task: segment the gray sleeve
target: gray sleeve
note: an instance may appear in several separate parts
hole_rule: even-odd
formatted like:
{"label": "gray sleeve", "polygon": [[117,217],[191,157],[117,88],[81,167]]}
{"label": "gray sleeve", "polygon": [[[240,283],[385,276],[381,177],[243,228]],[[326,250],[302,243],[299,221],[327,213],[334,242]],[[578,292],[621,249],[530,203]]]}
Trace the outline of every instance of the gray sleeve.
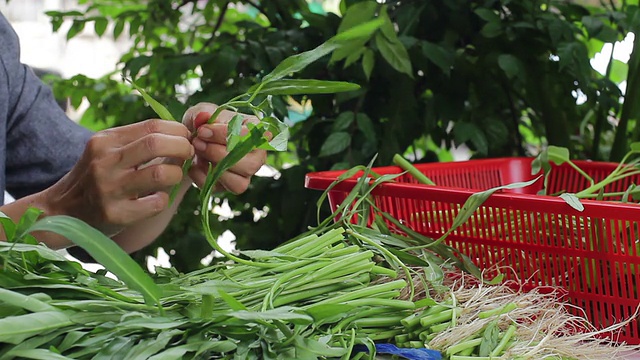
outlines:
{"label": "gray sleeve", "polygon": [[0,16],[0,71],[6,71],[8,83],[0,85],[8,86],[9,100],[9,109],[7,127],[6,189],[13,197],[18,198],[40,191],[52,185],[69,171],[77,161],[92,133],[69,119],[53,97],[51,89],[41,82],[31,69],[19,62],[19,43],[16,35],[5,18]]}

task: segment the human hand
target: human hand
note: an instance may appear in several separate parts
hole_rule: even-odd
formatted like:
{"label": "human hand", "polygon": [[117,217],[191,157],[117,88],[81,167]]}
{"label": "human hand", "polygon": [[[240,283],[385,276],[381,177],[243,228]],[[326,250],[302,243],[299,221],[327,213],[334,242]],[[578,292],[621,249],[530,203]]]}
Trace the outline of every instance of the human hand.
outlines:
{"label": "human hand", "polygon": [[[186,111],[183,117],[183,122],[191,132],[197,129],[197,134],[192,142],[194,146],[196,155],[189,175],[198,187],[202,187],[206,179],[210,162],[214,166],[228,154],[226,147],[226,142],[228,123],[236,113],[228,110],[222,111],[213,124],[207,124],[208,119],[217,110],[217,105],[210,103],[199,103]],[[247,190],[252,177],[266,161],[266,150],[254,150],[243,158],[221,176],[218,184],[216,184],[218,190],[225,189],[237,195]],[[247,123],[256,123],[260,121],[254,116],[246,115],[243,125]],[[244,125],[241,132],[242,136],[248,132],[248,128]]]}
{"label": "human hand", "polygon": [[[64,214],[79,218],[110,236],[115,235],[128,225],[153,216],[165,209],[169,202],[169,192],[172,186],[181,182],[182,176],[181,163],[195,154],[194,148],[189,141],[190,134],[187,128],[178,122],[159,120],[148,120],[142,122],[98,132],[89,140],[80,159],[71,171],[54,185],[45,191],[45,197],[50,215]],[[172,161],[156,161],[168,159]]]}

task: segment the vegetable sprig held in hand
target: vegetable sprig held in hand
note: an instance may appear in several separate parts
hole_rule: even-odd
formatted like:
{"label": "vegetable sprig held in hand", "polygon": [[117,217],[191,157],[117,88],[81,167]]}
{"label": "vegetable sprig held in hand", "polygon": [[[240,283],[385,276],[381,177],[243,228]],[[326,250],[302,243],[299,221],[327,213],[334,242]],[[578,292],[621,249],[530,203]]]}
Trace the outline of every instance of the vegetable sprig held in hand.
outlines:
{"label": "vegetable sprig held in hand", "polygon": [[[214,166],[210,164],[207,178],[201,190],[200,198],[202,207],[201,218],[206,238],[212,247],[228,258],[240,263],[250,263],[259,266],[269,266],[271,265],[241,259],[227,252],[219,246],[209,227],[209,212],[207,211],[214,187],[221,175],[254,149],[261,149],[275,151],[286,151],[289,135],[288,126],[275,116],[270,98],[275,95],[323,94],[358,90],[359,85],[346,82],[300,79],[284,79],[288,76],[299,72],[312,63],[334,51],[351,40],[359,38],[368,38],[385,22],[379,18],[354,27],[338,34],[314,49],[286,58],[271,72],[263,77],[261,81],[251,87],[244,93],[220,105],[211,116],[207,123],[212,124],[224,110],[230,110],[237,113],[228,123],[227,140],[228,155]],[[169,111],[131,81],[135,89],[139,91],[145,100],[162,119],[175,120]],[[248,109],[259,119],[258,123],[243,124],[244,116],[236,112],[240,109]],[[187,176],[193,161],[188,159],[183,165],[183,176]],[[175,200],[179,186],[178,184],[170,192],[170,204]],[[244,135],[240,135],[244,124],[250,130]],[[258,104],[253,103],[259,98],[265,98]]]}

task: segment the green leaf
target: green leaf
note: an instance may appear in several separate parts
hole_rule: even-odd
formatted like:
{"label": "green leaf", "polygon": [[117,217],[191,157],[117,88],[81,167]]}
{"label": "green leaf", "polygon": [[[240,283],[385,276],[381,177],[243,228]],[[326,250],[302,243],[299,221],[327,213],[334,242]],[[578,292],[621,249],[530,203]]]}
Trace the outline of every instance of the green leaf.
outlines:
{"label": "green leaf", "polygon": [[498,344],[499,340],[500,331],[495,320],[486,327],[482,337],[482,341],[479,348],[479,357],[488,357]]}
{"label": "green leaf", "polygon": [[352,28],[335,36],[316,48],[296,55],[291,56],[282,61],[274,70],[263,78],[262,82],[266,83],[277,80],[300,71],[310,64],[323,57],[341,46],[341,42],[348,41],[362,37],[370,36],[370,34],[382,25],[382,20],[374,20]]}
{"label": "green leaf", "polygon": [[494,38],[502,34],[503,31],[501,23],[494,22],[490,22],[483,26],[481,30],[481,34],[486,38]]}
{"label": "green leaf", "polygon": [[373,123],[369,117],[366,113],[358,113],[356,117],[356,121],[359,129],[365,136],[368,141],[374,144],[378,143],[377,142],[377,137],[375,127]]}
{"label": "green leaf", "polygon": [[137,85],[136,85],[134,81],[126,78],[124,79],[131,84],[141,95],[143,98],[152,108],[161,119],[166,120],[176,121],[172,114],[170,113],[168,109],[161,104],[150,96],[146,91]]}
{"label": "green leaf", "polygon": [[239,311],[245,311],[247,310],[246,306],[239,301],[231,295],[227,293],[221,289],[218,290],[219,295],[232,310]]}
{"label": "green leaf", "polygon": [[339,114],[337,118],[335,120],[332,128],[332,132],[336,132],[343,131],[347,130],[351,125],[352,124],[355,117],[354,113],[351,111],[347,111]]}
{"label": "green leaf", "polygon": [[74,37],[84,29],[85,23],[83,20],[74,20],[72,24],[72,25],[67,33],[66,38],[68,40],[72,39]]}
{"label": "green leaf", "polygon": [[595,36],[601,31],[604,26],[604,25],[603,21],[599,18],[594,16],[584,16],[581,20],[582,24],[586,29],[591,37]]}
{"label": "green leaf", "polygon": [[501,54],[498,58],[498,63],[499,67],[503,70],[509,79],[513,79],[521,73],[522,69],[521,63],[519,59],[512,55],[508,54]]}
{"label": "green leaf", "polygon": [[549,160],[557,165],[560,165],[570,160],[570,154],[568,149],[566,148],[554,146],[553,145],[548,147],[547,152],[547,156]]}
{"label": "green leaf", "polygon": [[103,35],[106,30],[108,23],[108,22],[106,18],[96,18],[94,22],[94,30],[96,34],[100,37]]}
{"label": "green leaf", "polygon": [[443,47],[433,43],[426,41],[421,42],[422,53],[432,62],[436,65],[442,70],[444,74],[449,75],[453,66],[455,58],[455,54],[447,50]]}
{"label": "green leaf", "polygon": [[634,142],[630,144],[629,143],[630,150],[636,152],[640,152],[640,142]]}
{"label": "green leaf", "polygon": [[240,140],[240,134],[242,129],[244,117],[242,114],[236,114],[231,119],[228,124],[227,135],[226,140],[227,138],[227,151],[231,151],[237,144]]}
{"label": "green leaf", "polygon": [[584,211],[584,206],[576,195],[571,193],[564,193],[559,196],[563,199],[563,200],[573,208],[579,211]]}
{"label": "green leaf", "polygon": [[33,207],[29,207],[21,217],[19,221],[16,230],[16,235],[21,239],[31,226],[36,223],[43,212],[42,210]]}
{"label": "green leaf", "polygon": [[619,84],[627,80],[629,67],[627,63],[625,63],[617,59],[613,59],[611,66],[610,79],[613,83]]}
{"label": "green leaf", "polygon": [[[267,129],[273,137],[269,142],[259,146],[260,148],[268,150],[279,151],[286,151],[287,149],[288,141],[290,136],[289,127],[278,119],[271,116],[267,116],[262,119],[261,122],[262,125],[268,125]],[[254,124],[248,124],[249,128]]]}
{"label": "green leaf", "polygon": [[16,292],[6,289],[0,288],[0,300],[3,305],[10,305],[22,308],[31,312],[59,311],[58,309],[44,302],[39,300],[33,296],[29,296]]}
{"label": "green leaf", "polygon": [[297,353],[302,350],[306,351],[314,355],[320,356],[324,358],[337,358],[342,356],[347,353],[348,349],[341,347],[331,347],[326,343],[298,335],[296,335],[295,339],[296,349]]}
{"label": "green leaf", "polygon": [[468,141],[473,145],[478,153],[485,155],[488,154],[489,143],[484,132],[480,127],[473,123],[465,122],[457,122],[453,130],[455,142],[459,145]]}
{"label": "green leaf", "polygon": [[0,342],[13,344],[17,344],[33,336],[43,335],[51,331],[73,325],[74,324],[70,319],[68,315],[59,311],[45,311],[0,319]]}
{"label": "green leaf", "polygon": [[384,23],[384,19],[375,19],[349,29],[336,35],[327,42],[332,42],[339,43],[361,38],[370,38],[376,30],[378,30]]}
{"label": "green leaf", "polygon": [[[357,84],[340,81],[312,80],[308,79],[281,79],[283,80],[272,81],[267,83],[260,89],[259,94],[266,95],[287,95],[310,94],[328,94],[358,90],[361,87]],[[257,85],[255,85],[250,88],[248,92],[252,92],[257,89]]]}
{"label": "green leaf", "polygon": [[73,358],[67,357],[60,354],[47,349],[25,349],[21,350],[11,351],[11,355],[19,358],[41,360],[73,360]]}
{"label": "green leaf", "polygon": [[284,306],[279,308],[262,311],[232,311],[224,314],[237,319],[248,321],[267,321],[272,320],[289,322],[295,324],[305,325],[313,322],[313,318],[307,314],[294,312],[295,308],[288,307]]}
{"label": "green leaf", "polygon": [[215,353],[225,353],[236,349],[237,346],[230,340],[226,340],[222,341],[218,340],[208,340],[206,341],[189,343],[184,345],[170,347],[159,353],[147,359],[150,360],[182,359],[185,354],[191,352],[200,352],[209,351]]}
{"label": "green leaf", "polygon": [[398,38],[391,20],[384,10],[380,15],[380,19],[384,19],[384,23],[381,28],[382,31],[377,33],[375,37],[375,42],[378,49],[385,60],[395,69],[399,72],[406,74],[413,78],[412,66],[407,49],[403,45]]}
{"label": "green leaf", "polygon": [[181,334],[184,332],[178,330],[161,331],[155,339],[149,339],[141,342],[137,345],[132,348],[124,359],[137,360],[145,360],[159,352],[165,349],[173,337]]}
{"label": "green leaf", "polygon": [[496,187],[480,192],[472,194],[465,202],[457,215],[454,219],[450,227],[436,242],[438,244],[443,241],[456,229],[467,221],[475,212],[491,195],[497,191],[508,189],[513,189],[526,187],[531,185],[538,181],[540,177],[536,178],[526,182],[518,182]]}
{"label": "green leaf", "polygon": [[116,20],[113,32],[113,36],[116,41],[124,29],[125,21],[124,19],[120,19]]}
{"label": "green leaf", "polygon": [[370,79],[371,75],[372,72],[374,68],[375,62],[374,52],[370,49],[366,49],[363,55],[362,59],[362,63],[363,71],[368,81]]}
{"label": "green leaf", "polygon": [[373,19],[378,8],[379,4],[373,1],[364,1],[352,5],[348,8],[341,21],[337,32],[341,33],[356,26],[367,22]]}
{"label": "green leaf", "polygon": [[16,225],[11,218],[4,213],[0,211],[0,226],[2,226],[3,230],[4,233],[7,241],[12,242],[14,239],[16,232],[17,225],[16,227]]}
{"label": "green leaf", "polygon": [[351,137],[348,133],[344,132],[336,132],[329,135],[323,144],[320,151],[319,156],[324,157],[334,155],[339,153],[343,151],[349,147],[351,143]]}
{"label": "green leaf", "polygon": [[484,8],[479,8],[474,11],[474,13],[480,17],[482,19],[488,22],[500,22],[501,20],[499,15],[494,11],[490,9]]}
{"label": "green leaf", "polygon": [[48,216],[39,221],[30,228],[28,232],[43,231],[50,231],[65,237],[88,252],[93,258],[133,289],[137,290],[142,294],[149,305],[160,304],[161,290],[134,260],[112,240],[99,231],[80,220],[69,216]]}

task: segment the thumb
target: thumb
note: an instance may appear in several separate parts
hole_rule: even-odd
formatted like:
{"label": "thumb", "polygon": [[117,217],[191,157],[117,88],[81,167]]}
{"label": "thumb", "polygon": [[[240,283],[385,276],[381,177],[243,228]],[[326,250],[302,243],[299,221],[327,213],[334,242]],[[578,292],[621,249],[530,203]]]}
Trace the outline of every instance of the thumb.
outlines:
{"label": "thumb", "polygon": [[193,131],[203,124],[207,122],[211,115],[215,112],[218,107],[217,105],[210,103],[199,103],[189,108],[183,115],[182,123],[191,131]]}

